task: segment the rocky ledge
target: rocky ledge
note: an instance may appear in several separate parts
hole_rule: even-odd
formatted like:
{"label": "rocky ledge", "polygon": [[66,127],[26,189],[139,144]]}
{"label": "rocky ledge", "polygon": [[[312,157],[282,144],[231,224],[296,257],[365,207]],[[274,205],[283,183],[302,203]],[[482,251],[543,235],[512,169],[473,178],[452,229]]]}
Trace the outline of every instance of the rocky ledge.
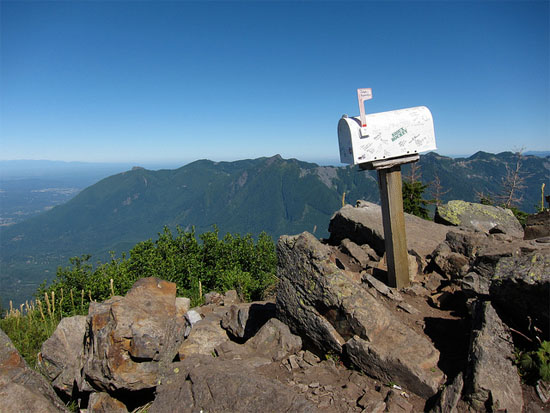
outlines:
{"label": "rocky ledge", "polygon": [[[83,412],[126,412],[131,411],[178,412],[401,412],[542,411],[549,408],[531,387],[522,383],[514,363],[514,340],[520,335],[549,340],[550,245],[542,240],[525,240],[508,213],[500,223],[493,210],[483,225],[469,212],[461,205],[461,214],[453,214],[453,227],[406,216],[411,286],[400,291],[387,287],[380,206],[361,201],[357,207],[345,206],[332,217],[329,240],[319,240],[309,233],[281,237],[278,243],[278,289],[274,300],[242,304],[234,291],[206,294],[204,306],[189,309],[189,300],[176,295],[175,284],[154,278],[140,279],[124,297],[116,296],[102,303],[92,303],[88,315],[63,319],[52,337],[44,343],[39,359],[40,370],[49,380],[28,368],[4,334],[0,332],[0,405],[8,411],[60,411],[66,411],[63,401],[76,401]],[[460,224],[463,216],[471,224]]]}

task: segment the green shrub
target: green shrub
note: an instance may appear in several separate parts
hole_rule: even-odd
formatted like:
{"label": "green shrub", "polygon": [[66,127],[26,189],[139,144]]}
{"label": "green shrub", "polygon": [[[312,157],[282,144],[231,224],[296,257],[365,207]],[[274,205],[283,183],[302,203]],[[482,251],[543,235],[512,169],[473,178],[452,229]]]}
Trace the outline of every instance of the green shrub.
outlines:
{"label": "green shrub", "polygon": [[527,220],[527,216],[528,218],[529,214],[525,212],[520,210],[516,207],[513,207],[513,206],[509,208],[512,212],[516,218],[524,228],[525,227]]}
{"label": "green shrub", "polygon": [[518,354],[516,362],[520,371],[520,373],[525,380],[530,383],[535,383],[540,379],[550,383],[550,341],[543,341],[538,349],[534,351],[522,352]]}
{"label": "green shrub", "polygon": [[52,335],[61,319],[65,316],[69,316],[86,313],[89,302],[79,308],[75,305],[73,312],[67,312],[63,310],[63,302],[66,298],[62,294],[56,296],[54,291],[53,297],[49,292],[47,302],[44,295],[43,300],[38,299],[34,302],[29,304],[21,305],[19,309],[15,309],[11,308],[0,320],[0,327],[10,338],[12,342],[22,356],[31,367],[36,368],[37,356],[41,348],[43,342]]}
{"label": "green shrub", "polygon": [[[217,228],[210,232],[203,233],[197,239],[194,230],[187,232],[178,227],[175,235],[166,226],[156,241],[150,240],[137,243],[128,254],[116,259],[113,254],[110,261],[106,263],[98,263],[94,270],[89,255],[71,258],[69,267],[58,268],[56,277],[50,286],[42,285],[38,290],[36,296],[41,298],[46,293],[54,292],[58,296],[69,291],[100,301],[107,299],[113,295],[124,295],[137,279],[148,277],[155,277],[176,283],[179,295],[189,296],[195,303],[200,302],[199,284],[204,292],[216,290],[222,293],[235,287],[244,299],[263,299],[263,292],[275,282],[276,258],[275,246],[271,238],[263,232],[255,243],[251,235],[227,234],[220,240]],[[68,313],[74,310],[70,301],[66,300],[62,304],[63,313]]]}
{"label": "green shrub", "polygon": [[176,283],[178,296],[190,297],[193,306],[202,302],[202,291],[207,292],[213,290],[223,293],[230,289],[236,289],[243,300],[258,300],[264,298],[264,293],[276,283],[275,275],[277,260],[274,242],[267,234],[261,233],[255,243],[251,235],[226,234],[221,240],[217,229],[201,234],[197,240],[194,230],[187,232],[178,227],[175,235],[166,226],[156,241],[148,240],[136,244],[127,255],[117,258],[112,253],[110,261],[92,266],[90,254],[71,258],[67,267],[58,269],[54,280],[48,287],[44,282],[35,293],[35,303],[9,312],[0,322],[0,326],[12,340],[16,347],[31,366],[35,366],[37,354],[43,342],[52,334],[62,317],[87,313],[91,300],[103,301],[114,295],[125,295],[137,279],[145,277],[155,277]]}

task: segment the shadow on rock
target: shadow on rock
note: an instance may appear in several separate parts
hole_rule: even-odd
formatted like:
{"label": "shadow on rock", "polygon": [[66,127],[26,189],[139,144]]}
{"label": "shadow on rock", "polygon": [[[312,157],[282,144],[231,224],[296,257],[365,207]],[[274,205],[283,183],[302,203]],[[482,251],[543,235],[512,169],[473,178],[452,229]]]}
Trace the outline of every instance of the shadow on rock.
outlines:
{"label": "shadow on rock", "polygon": [[440,357],[438,367],[450,378],[457,376],[467,362],[470,337],[470,327],[469,322],[463,319],[452,319],[427,317],[424,319],[425,325],[424,333],[429,336],[435,347],[440,353]]}

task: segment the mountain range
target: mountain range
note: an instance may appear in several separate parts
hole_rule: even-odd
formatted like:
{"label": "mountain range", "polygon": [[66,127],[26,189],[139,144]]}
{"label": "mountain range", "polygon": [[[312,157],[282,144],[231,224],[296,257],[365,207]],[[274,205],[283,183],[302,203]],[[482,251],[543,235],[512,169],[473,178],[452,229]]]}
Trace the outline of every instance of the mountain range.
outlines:
{"label": "mountain range", "polygon": [[[340,167],[322,166],[293,159],[285,159],[277,156],[231,162],[196,161],[178,169],[153,171],[138,167],[106,178],[85,189],[66,203],[17,224],[0,228],[0,290],[4,306],[9,298],[18,303],[30,297],[40,282],[52,279],[58,265],[67,265],[69,257],[90,253],[94,260],[106,260],[111,250],[118,254],[128,250],[139,241],[155,237],[165,225],[174,228],[178,226],[188,230],[194,227],[197,233],[211,231],[216,225],[222,235],[227,232],[257,235],[264,230],[275,239],[282,234],[292,234],[308,231],[320,237],[326,237],[330,216],[341,207],[343,199],[352,205],[358,198],[378,203],[379,196],[376,172],[361,171],[355,166]],[[502,182],[507,172],[516,166],[518,155],[508,152],[497,154],[479,152],[470,157],[454,159],[433,153],[421,156],[419,163],[422,181],[427,185],[438,177],[443,192],[442,201],[457,199],[476,201],[479,193],[496,195],[502,191]],[[550,157],[522,156],[520,173],[524,179],[523,200],[519,207],[527,212],[534,212],[536,204],[540,204],[542,183],[548,183]],[[409,164],[403,167],[404,178],[411,173]],[[429,187],[424,195],[428,200],[431,196]]]}

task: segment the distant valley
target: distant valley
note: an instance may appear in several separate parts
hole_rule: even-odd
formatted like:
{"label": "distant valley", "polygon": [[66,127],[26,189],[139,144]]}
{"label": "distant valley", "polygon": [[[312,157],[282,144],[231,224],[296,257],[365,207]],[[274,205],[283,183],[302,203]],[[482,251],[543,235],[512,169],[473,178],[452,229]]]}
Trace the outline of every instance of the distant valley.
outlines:
{"label": "distant valley", "polygon": [[[308,231],[319,237],[327,236],[329,218],[340,206],[345,192],[345,202],[353,204],[358,198],[378,202],[379,196],[375,171],[363,172],[352,166],[342,167],[325,166],[275,156],[266,158],[228,162],[197,161],[176,169],[152,170],[135,168],[108,177],[82,190],[76,186],[51,186],[30,193],[47,198],[48,208],[58,201],[55,207],[12,225],[0,227],[0,289],[4,307],[9,299],[19,302],[30,297],[40,282],[52,279],[58,265],[67,265],[69,257],[91,253],[94,261],[108,259],[110,250],[119,254],[128,250],[139,241],[152,238],[166,225],[172,228],[179,226],[189,231],[193,226],[197,233],[208,231],[216,225],[222,235],[227,232],[258,234],[264,230],[275,239],[282,234],[292,234]],[[432,153],[422,156],[419,163],[422,181],[427,184],[434,181],[437,175],[444,190],[443,200],[460,199],[476,202],[477,193],[498,194],[502,189],[502,180],[509,168],[515,166],[517,156],[507,151],[497,155],[479,152],[468,158],[451,158]],[[535,205],[540,202],[541,183],[548,183],[550,157],[525,156],[522,161],[522,174],[525,180],[521,209],[534,213]],[[434,187],[426,189],[425,198],[430,199]],[[404,166],[403,176],[410,174],[410,166]]]}
{"label": "distant valley", "polygon": [[[13,225],[68,201],[85,188],[109,176],[131,169],[134,165],[127,163],[100,163],[70,162],[35,160],[17,160],[13,161],[0,161],[0,226],[6,226]],[[150,164],[144,165],[150,169],[167,169],[182,166],[185,162],[176,166],[174,163],[168,164]]]}
{"label": "distant valley", "polygon": [[0,226],[8,226],[21,222],[30,217],[53,208],[68,201],[84,188],[80,187],[70,186],[60,182],[40,179],[19,179],[17,180],[6,180],[1,183],[0,188]]}

